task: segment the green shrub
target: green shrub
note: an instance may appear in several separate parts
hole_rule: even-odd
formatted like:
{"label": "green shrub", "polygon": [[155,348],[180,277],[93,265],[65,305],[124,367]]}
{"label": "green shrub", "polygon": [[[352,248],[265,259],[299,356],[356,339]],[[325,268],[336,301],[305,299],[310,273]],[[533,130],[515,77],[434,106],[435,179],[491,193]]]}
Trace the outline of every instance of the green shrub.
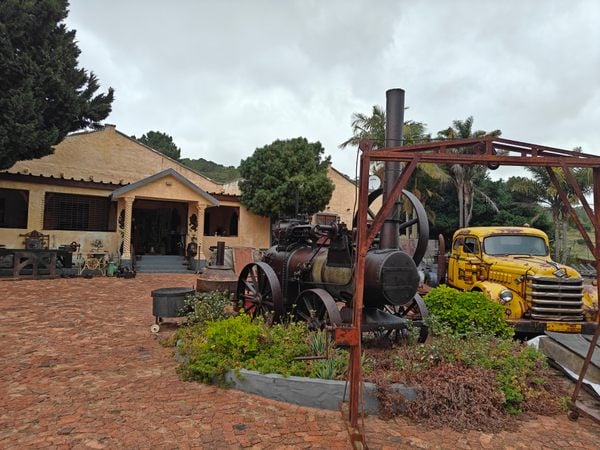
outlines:
{"label": "green shrub", "polygon": [[287,376],[293,375],[298,376],[306,376],[309,369],[304,361],[293,360],[294,358],[309,355],[308,334],[308,330],[305,323],[297,323],[291,322],[284,324],[277,324],[270,327],[265,327],[266,333],[266,338],[256,355],[244,363],[244,368],[251,370],[255,370],[261,373],[275,373]]}
{"label": "green shrub", "polygon": [[[178,350],[185,358],[179,369],[182,378],[198,380],[204,382],[223,382],[225,372],[243,368],[264,373],[275,373],[287,376],[318,376],[324,378],[343,378],[347,370],[347,352],[336,349],[325,331],[310,332],[304,322],[288,322],[269,326],[262,320],[252,320],[246,313],[236,316],[214,321],[208,321],[181,328],[177,331],[178,341]],[[328,356],[326,360],[300,360],[295,358],[307,356]]]}
{"label": "green shrub", "polygon": [[228,291],[214,291],[212,292],[196,292],[186,297],[183,309],[183,312],[187,319],[187,324],[192,324],[201,323],[218,320],[233,315],[233,305],[230,299],[230,295]]}
{"label": "green shrub", "polygon": [[440,286],[431,290],[424,299],[430,315],[435,317],[440,323],[448,326],[455,332],[461,334],[476,332],[482,332],[502,337],[510,337],[515,333],[504,318],[504,308],[499,304],[493,302],[486,298],[482,292],[464,292],[445,286]]}
{"label": "green shrub", "polygon": [[259,348],[260,343],[266,339],[265,324],[259,321],[253,322],[248,315],[243,314],[238,316],[208,323],[204,328],[195,328],[202,333],[188,336],[188,341],[181,342],[180,349],[187,350],[187,359],[181,372],[184,378],[195,379],[205,382],[211,382],[217,380],[223,381],[223,377],[226,371],[242,367],[244,362],[256,355]]}

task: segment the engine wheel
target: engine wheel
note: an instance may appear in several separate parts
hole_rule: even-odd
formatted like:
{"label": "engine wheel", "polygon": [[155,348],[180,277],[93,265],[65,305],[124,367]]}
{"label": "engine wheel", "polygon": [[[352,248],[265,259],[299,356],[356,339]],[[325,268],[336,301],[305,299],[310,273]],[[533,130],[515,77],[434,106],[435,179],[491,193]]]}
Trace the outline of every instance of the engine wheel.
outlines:
{"label": "engine wheel", "polygon": [[338,325],[342,323],[340,312],[333,297],[326,291],[322,289],[309,289],[300,293],[296,301],[295,312],[295,316],[300,320],[306,321],[310,330],[318,330],[323,329],[327,326]]}
{"label": "engine wheel", "polygon": [[247,264],[243,269],[239,277],[237,286],[236,297],[239,305],[246,313],[251,314],[253,318],[260,316],[264,317],[269,323],[276,322],[284,315],[284,307],[281,286],[273,269],[267,264],[263,262]]}
{"label": "engine wheel", "polygon": [[[400,217],[406,217],[407,213],[415,217],[404,222],[400,222],[399,227],[400,237],[407,228],[417,224],[418,232],[417,244],[412,255],[414,262],[418,266],[427,250],[429,233],[429,224],[426,212],[422,204],[414,194],[406,190],[402,190],[402,195],[396,202],[400,210]],[[382,197],[383,192],[382,187],[370,193],[368,197],[368,217],[373,221],[377,213],[371,209],[371,205],[380,197]],[[357,213],[353,219],[353,228],[356,228],[358,221]],[[407,201],[402,201],[402,197],[405,197]]]}
{"label": "engine wheel", "polygon": [[[428,310],[424,301],[420,295],[416,293],[412,300],[406,304],[401,306],[390,305],[386,305],[386,311],[400,317],[409,320],[415,327],[419,328],[419,334],[417,338],[417,342],[422,343],[427,339],[428,333],[428,328],[425,323],[428,316]],[[388,335],[396,341],[405,336],[402,330],[391,330]]]}

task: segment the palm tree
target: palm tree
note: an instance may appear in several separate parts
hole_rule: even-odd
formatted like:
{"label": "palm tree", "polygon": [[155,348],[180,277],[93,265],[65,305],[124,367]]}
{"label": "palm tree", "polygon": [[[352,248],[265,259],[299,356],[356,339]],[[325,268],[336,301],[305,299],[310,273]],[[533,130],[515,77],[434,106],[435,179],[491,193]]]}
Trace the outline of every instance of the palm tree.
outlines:
{"label": "palm tree", "polygon": [[[483,195],[481,191],[476,188],[475,181],[478,177],[484,176],[488,169],[484,166],[452,164],[442,166],[451,181],[456,188],[459,208],[459,228],[468,227],[472,215],[474,195],[476,193]],[[437,135],[439,139],[457,139],[487,137],[496,137],[501,135],[501,130],[495,130],[491,132],[487,132],[482,130],[473,131],[473,116],[469,116],[466,120],[453,120],[452,126],[438,132]],[[457,148],[456,152],[464,152],[465,150]],[[491,199],[483,197],[490,203]]]}
{"label": "palm tree", "polygon": [[373,142],[373,148],[385,148],[385,122],[386,124],[385,112],[381,106],[373,105],[371,117],[361,113],[352,113],[351,127],[354,135],[342,143],[338,147],[343,149],[349,146],[357,147],[362,139],[371,139]]}
{"label": "palm tree", "polygon": [[[370,139],[373,143],[373,148],[380,149],[385,147],[385,136],[386,114],[382,106],[374,105],[370,116],[360,113],[353,113],[351,124],[354,135],[339,145],[340,149],[350,146],[357,146],[362,139]],[[426,177],[446,181],[447,176],[436,164],[419,164],[407,188],[418,198],[425,208],[429,219],[435,221],[435,213],[426,206],[426,200],[438,194],[421,186]],[[403,128],[403,145],[410,145],[430,141],[431,135],[426,132],[426,123],[411,121],[405,121]],[[376,161],[371,168],[372,173],[383,179],[384,171],[384,164]],[[408,215],[415,214],[406,198],[404,201],[403,211]],[[411,234],[412,230],[406,229],[407,237]],[[412,217],[406,217],[407,221]]]}
{"label": "palm tree", "polygon": [[[568,229],[569,215],[567,207],[563,202],[545,167],[526,167],[527,171],[531,173],[532,178],[519,177],[518,181],[514,182],[511,187],[513,191],[531,196],[550,209],[554,230],[554,247],[555,260],[565,263],[568,255]],[[587,194],[591,191],[593,184],[592,171],[588,168],[573,168],[572,172],[583,193]],[[576,195],[566,179],[564,172],[558,169],[552,169],[561,187],[565,191],[570,202],[574,204],[578,202]],[[578,146],[574,151],[582,151]]]}

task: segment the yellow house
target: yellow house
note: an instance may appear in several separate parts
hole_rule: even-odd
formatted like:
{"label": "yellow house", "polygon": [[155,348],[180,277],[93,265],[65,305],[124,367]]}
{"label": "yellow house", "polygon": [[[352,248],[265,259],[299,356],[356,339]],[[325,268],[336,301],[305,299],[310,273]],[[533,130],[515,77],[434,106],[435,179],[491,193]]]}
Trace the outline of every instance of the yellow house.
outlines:
{"label": "yellow house", "polygon": [[[24,234],[35,230],[49,236],[48,247],[53,248],[72,243],[79,244],[81,254],[90,253],[101,240],[103,250],[125,265],[129,265],[136,254],[183,255],[189,244],[196,247],[197,258],[203,261],[208,248],[223,240],[228,247],[267,248],[270,244],[270,219],[252,213],[240,204],[237,183],[227,184],[218,183],[116,130],[113,124],[99,130],[72,134],[56,146],[53,154],[34,160],[20,161],[8,170],[0,172],[0,244],[7,248],[24,248]],[[330,167],[329,175],[337,186],[325,214],[339,214],[342,220],[350,224],[356,185]]]}

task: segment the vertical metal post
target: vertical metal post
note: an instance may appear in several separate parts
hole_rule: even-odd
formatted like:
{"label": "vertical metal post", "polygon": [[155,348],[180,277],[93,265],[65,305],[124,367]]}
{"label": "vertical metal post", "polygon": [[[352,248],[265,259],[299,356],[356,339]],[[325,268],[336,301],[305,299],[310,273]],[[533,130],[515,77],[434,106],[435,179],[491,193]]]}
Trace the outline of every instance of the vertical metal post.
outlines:
{"label": "vertical metal post", "polygon": [[[385,147],[397,147],[403,145],[403,135],[405,92],[401,89],[391,89],[386,92],[386,116]],[[380,241],[380,248],[384,249],[399,248],[399,210],[395,207],[383,226]],[[385,202],[389,196],[395,181],[399,177],[401,169],[401,163],[398,161],[390,161],[385,163],[383,186],[383,202]]]}
{"label": "vertical metal post", "polygon": [[357,342],[350,348],[350,375],[349,410],[349,419],[351,427],[356,429],[358,424],[358,419],[360,411],[361,386],[362,378],[361,355],[361,340],[360,335],[362,316],[364,288],[364,278],[365,260],[370,244],[367,238],[368,196],[368,183],[370,164],[370,157],[363,152],[361,159],[361,170],[359,184],[358,219],[357,224],[357,251],[355,269],[355,285],[353,301],[353,313],[352,324],[355,331],[358,335]]}
{"label": "vertical metal post", "polygon": [[216,266],[222,266],[224,265],[225,255],[225,242],[223,241],[218,241],[217,243],[216,260],[215,262]]}
{"label": "vertical metal post", "polygon": [[[595,259],[596,273],[596,286],[599,300],[600,298],[600,168],[594,166],[593,171],[593,193],[595,224],[595,248],[593,254]],[[600,313],[598,313],[596,329],[592,339],[578,379],[571,398],[570,410],[575,410],[577,407],[576,403],[580,389],[583,383],[584,378],[594,353],[600,334]]]}

